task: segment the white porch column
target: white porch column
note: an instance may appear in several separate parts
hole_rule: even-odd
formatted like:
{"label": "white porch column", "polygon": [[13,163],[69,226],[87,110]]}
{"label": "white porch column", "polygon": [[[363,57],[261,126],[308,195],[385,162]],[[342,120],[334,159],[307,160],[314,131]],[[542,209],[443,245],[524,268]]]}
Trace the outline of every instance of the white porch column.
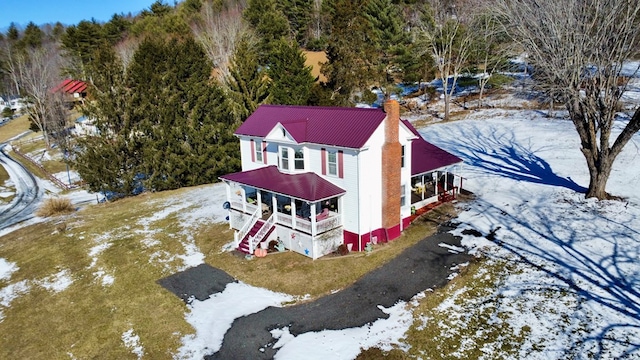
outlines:
{"label": "white porch column", "polygon": [[247,213],[246,202],[246,192],[244,187],[242,185],[241,188],[242,202],[243,212]]}
{"label": "white porch column", "polygon": [[312,232],[312,236],[315,237],[317,232],[316,225],[316,203],[312,203],[308,206],[310,206],[311,214],[311,219],[310,217],[311,222]]}
{"label": "white porch column", "polygon": [[445,170],[444,189],[446,193],[448,190],[448,172],[446,168]]}
{"label": "white porch column", "polygon": [[296,209],[295,202],[292,197],[291,200],[291,210],[292,224],[292,228],[295,229],[296,225],[296,220],[297,218],[296,213],[297,215]]}

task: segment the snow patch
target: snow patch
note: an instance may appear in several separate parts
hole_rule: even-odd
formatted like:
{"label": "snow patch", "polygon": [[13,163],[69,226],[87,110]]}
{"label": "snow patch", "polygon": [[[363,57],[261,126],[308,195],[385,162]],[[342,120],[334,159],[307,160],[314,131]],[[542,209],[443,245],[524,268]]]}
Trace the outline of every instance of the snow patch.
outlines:
{"label": "snow patch", "polygon": [[306,360],[343,359],[355,359],[361,351],[375,346],[389,352],[395,346],[406,349],[406,345],[402,344],[401,340],[413,322],[413,315],[405,302],[399,302],[389,308],[378,306],[383,312],[390,316],[386,319],[380,319],[370,324],[357,328],[352,328],[341,330],[326,330],[318,332],[309,332],[295,336],[290,333],[288,328],[275,329],[271,331],[274,338],[278,339],[273,348],[279,349],[274,358],[280,360],[293,360],[300,359],[303,353]]}
{"label": "snow patch", "polygon": [[6,280],[10,279],[11,275],[19,269],[19,267],[15,264],[17,263],[9,262],[4,258],[0,258],[0,280]]}
{"label": "snow patch", "polygon": [[193,300],[189,305],[190,311],[185,318],[196,330],[195,334],[183,336],[182,345],[175,357],[179,359],[190,359],[201,358],[214,353],[220,349],[224,335],[235,319],[247,315],[257,312],[271,306],[280,307],[284,303],[294,300],[292,296],[251,286],[240,282],[228,284],[223,292],[211,295],[206,301]]}
{"label": "snow patch", "polygon": [[139,335],[135,334],[133,328],[131,328],[122,334],[121,338],[125,346],[130,349],[133,354],[137,356],[138,359],[141,359],[144,355],[144,347],[140,343],[140,339]]}
{"label": "snow patch", "polygon": [[42,280],[38,281],[39,285],[50,291],[59,292],[63,291],[70,286],[73,282],[70,271],[68,269],[64,269],[55,274],[48,277]]}

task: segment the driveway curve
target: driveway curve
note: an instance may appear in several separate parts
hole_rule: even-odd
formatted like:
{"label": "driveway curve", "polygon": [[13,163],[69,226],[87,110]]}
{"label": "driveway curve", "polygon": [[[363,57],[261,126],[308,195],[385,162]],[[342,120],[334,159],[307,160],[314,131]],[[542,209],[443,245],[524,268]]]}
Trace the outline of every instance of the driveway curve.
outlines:
{"label": "driveway curve", "polygon": [[[441,226],[437,233],[424,239],[405,251],[388,263],[369,273],[349,287],[337,293],[326,296],[312,302],[280,308],[270,307],[259,312],[236,319],[225,335],[221,349],[206,359],[272,359],[278,350],[271,347],[276,342],[269,330],[288,326],[290,333],[296,336],[310,331],[335,330],[362,326],[388,316],[379,309],[379,304],[387,309],[399,301],[408,301],[415,295],[429,288],[441,287],[446,284],[454,266],[469,261],[471,256],[462,251],[453,251],[452,249],[461,249],[460,239],[448,233],[451,227]],[[444,243],[452,246],[440,246]]]}
{"label": "driveway curve", "polygon": [[0,206],[0,230],[32,218],[35,211],[43,196],[43,193],[36,179],[24,166],[7,155],[5,151],[6,143],[0,144],[0,165],[4,167],[12,181],[16,189],[16,195],[8,205]]}

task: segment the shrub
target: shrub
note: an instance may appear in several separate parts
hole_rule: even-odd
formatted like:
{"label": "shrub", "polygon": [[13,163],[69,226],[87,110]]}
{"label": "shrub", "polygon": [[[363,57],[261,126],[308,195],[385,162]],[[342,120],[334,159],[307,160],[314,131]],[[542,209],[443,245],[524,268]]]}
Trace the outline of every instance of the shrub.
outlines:
{"label": "shrub", "polygon": [[72,213],[75,209],[71,202],[68,198],[50,198],[45,200],[42,206],[37,210],[36,215],[42,217],[47,217],[55,215]]}

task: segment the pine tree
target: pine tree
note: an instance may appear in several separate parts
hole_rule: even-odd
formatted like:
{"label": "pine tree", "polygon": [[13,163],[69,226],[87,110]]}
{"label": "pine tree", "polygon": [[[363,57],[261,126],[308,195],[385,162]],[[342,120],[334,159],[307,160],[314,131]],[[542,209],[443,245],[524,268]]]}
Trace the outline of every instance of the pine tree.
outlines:
{"label": "pine tree", "polygon": [[279,2],[278,3],[278,7],[286,17],[287,19],[294,38],[299,45],[304,45],[308,36],[308,32],[314,10],[313,7],[313,0],[284,0]]}
{"label": "pine tree", "polygon": [[327,78],[326,86],[332,93],[331,98],[336,105],[348,105],[352,103],[354,93],[358,90],[362,91],[367,90],[371,72],[374,68],[374,61],[376,57],[376,52],[371,40],[373,37],[371,23],[363,17],[363,10],[369,0],[327,0],[323,5],[328,18],[327,21],[330,32],[328,40],[327,56],[328,62],[322,66],[322,72]]}
{"label": "pine tree", "polygon": [[254,30],[259,40],[257,47],[259,54],[259,60],[262,64],[266,62],[270,54],[282,39],[288,39],[291,31],[288,20],[280,9],[276,5],[276,0],[249,0],[248,5],[242,16],[247,20]]}
{"label": "pine tree", "polygon": [[399,66],[399,59],[401,55],[406,55],[406,49],[409,44],[409,39],[408,34],[403,29],[403,19],[398,7],[389,0],[369,0],[365,10],[364,16],[369,23],[371,31],[371,35],[368,39],[377,52],[377,56],[371,60],[375,63],[375,74],[380,85],[385,91],[386,96],[390,96],[390,91],[394,86],[396,76],[401,78],[402,76]]}
{"label": "pine tree", "polygon": [[292,44],[282,41],[276,47],[274,51],[271,55],[270,65],[268,71],[269,78],[271,79],[271,85],[270,89],[271,103],[277,104],[298,105],[307,105],[311,94],[311,90],[316,80],[311,74],[311,67],[305,65],[305,56],[295,43]]}
{"label": "pine tree", "polygon": [[227,92],[229,101],[228,106],[234,120],[239,123],[245,120],[259,105],[270,101],[269,92],[269,81],[263,68],[260,66],[253,41],[247,37],[243,37],[237,46],[234,53],[229,70],[230,74],[226,79]]}
{"label": "pine tree", "polygon": [[112,65],[106,70],[92,71],[97,91],[96,102],[86,110],[98,117],[98,126],[100,134],[81,141],[81,150],[76,154],[79,172],[93,190],[108,190],[128,195],[136,193],[142,183],[145,189],[157,191],[217,181],[217,176],[240,169],[237,140],[233,135],[234,123],[225,108],[225,97],[220,87],[210,83],[211,65],[207,60],[203,50],[191,37],[183,39],[164,40],[160,38],[144,40],[131,61],[127,77],[123,77],[122,65],[111,50],[101,53],[100,63]]}

